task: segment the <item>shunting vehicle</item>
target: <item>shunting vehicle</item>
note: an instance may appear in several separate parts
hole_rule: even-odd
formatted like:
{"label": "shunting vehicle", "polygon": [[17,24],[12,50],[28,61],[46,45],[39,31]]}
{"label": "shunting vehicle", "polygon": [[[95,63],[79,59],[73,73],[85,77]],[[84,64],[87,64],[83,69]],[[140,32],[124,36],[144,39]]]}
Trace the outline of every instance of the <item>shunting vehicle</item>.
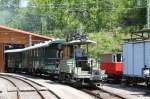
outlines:
{"label": "shunting vehicle", "polygon": [[107,81],[110,81],[117,82],[121,81],[123,72],[123,61],[122,52],[113,52],[111,53],[107,53],[101,54],[100,68],[101,70],[105,70],[105,71],[108,76]]}
{"label": "shunting vehicle", "polygon": [[[70,40],[63,44],[64,48],[66,51],[66,57],[62,58],[64,59],[60,61],[59,67],[60,75],[59,77],[61,81],[67,81],[71,82],[77,86],[84,85],[93,84],[97,86],[101,84],[99,83],[102,82],[107,76],[103,70],[99,70],[99,62],[92,57],[89,52],[89,46],[91,45],[95,45],[96,43],[95,41],[89,40],[85,37],[82,35],[78,35],[79,38],[76,39],[76,38]],[[82,53],[82,57],[79,59],[76,58],[75,53],[76,47],[81,47],[80,51],[81,50],[85,50]]]}

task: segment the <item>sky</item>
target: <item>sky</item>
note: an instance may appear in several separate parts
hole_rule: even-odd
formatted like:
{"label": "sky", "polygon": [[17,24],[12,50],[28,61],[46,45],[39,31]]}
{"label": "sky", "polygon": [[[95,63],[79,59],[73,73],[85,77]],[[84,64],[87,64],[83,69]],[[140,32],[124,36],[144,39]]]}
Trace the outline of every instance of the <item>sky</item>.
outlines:
{"label": "sky", "polygon": [[28,0],[20,0],[20,6],[22,7],[26,7],[28,3]]}

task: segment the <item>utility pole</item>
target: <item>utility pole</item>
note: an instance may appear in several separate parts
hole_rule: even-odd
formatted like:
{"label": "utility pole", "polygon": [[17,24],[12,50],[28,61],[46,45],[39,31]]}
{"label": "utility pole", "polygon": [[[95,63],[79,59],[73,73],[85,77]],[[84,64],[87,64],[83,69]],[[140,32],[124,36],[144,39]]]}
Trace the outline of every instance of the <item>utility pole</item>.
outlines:
{"label": "utility pole", "polygon": [[147,0],[147,28],[150,28],[150,0]]}

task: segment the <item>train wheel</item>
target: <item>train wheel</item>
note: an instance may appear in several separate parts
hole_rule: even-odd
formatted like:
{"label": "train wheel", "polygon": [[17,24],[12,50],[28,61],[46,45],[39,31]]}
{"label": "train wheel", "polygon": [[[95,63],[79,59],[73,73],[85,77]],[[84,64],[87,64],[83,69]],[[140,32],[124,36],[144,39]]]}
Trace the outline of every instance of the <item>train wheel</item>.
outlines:
{"label": "train wheel", "polygon": [[149,89],[150,87],[150,82],[149,78],[146,82],[146,85]]}
{"label": "train wheel", "polygon": [[125,83],[126,86],[130,86],[130,82],[131,82],[130,78],[126,78]]}
{"label": "train wheel", "polygon": [[59,73],[58,80],[60,83],[62,81],[61,74],[62,73]]}
{"label": "train wheel", "polygon": [[82,86],[81,82],[77,81],[73,83],[73,87],[78,88],[78,89],[82,88]]}
{"label": "train wheel", "polygon": [[63,73],[59,73],[59,77],[58,78],[59,82],[64,83],[65,78],[65,74]]}

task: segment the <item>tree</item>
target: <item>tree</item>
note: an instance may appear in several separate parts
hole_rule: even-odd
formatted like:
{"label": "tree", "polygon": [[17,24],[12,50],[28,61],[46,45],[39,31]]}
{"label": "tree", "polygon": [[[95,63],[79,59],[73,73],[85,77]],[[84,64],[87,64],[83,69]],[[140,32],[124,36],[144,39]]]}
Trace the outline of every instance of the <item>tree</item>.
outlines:
{"label": "tree", "polygon": [[9,22],[14,18],[17,13],[16,10],[19,6],[19,0],[0,0],[0,19],[4,19],[2,20],[0,20],[0,23],[3,24],[9,25]]}

